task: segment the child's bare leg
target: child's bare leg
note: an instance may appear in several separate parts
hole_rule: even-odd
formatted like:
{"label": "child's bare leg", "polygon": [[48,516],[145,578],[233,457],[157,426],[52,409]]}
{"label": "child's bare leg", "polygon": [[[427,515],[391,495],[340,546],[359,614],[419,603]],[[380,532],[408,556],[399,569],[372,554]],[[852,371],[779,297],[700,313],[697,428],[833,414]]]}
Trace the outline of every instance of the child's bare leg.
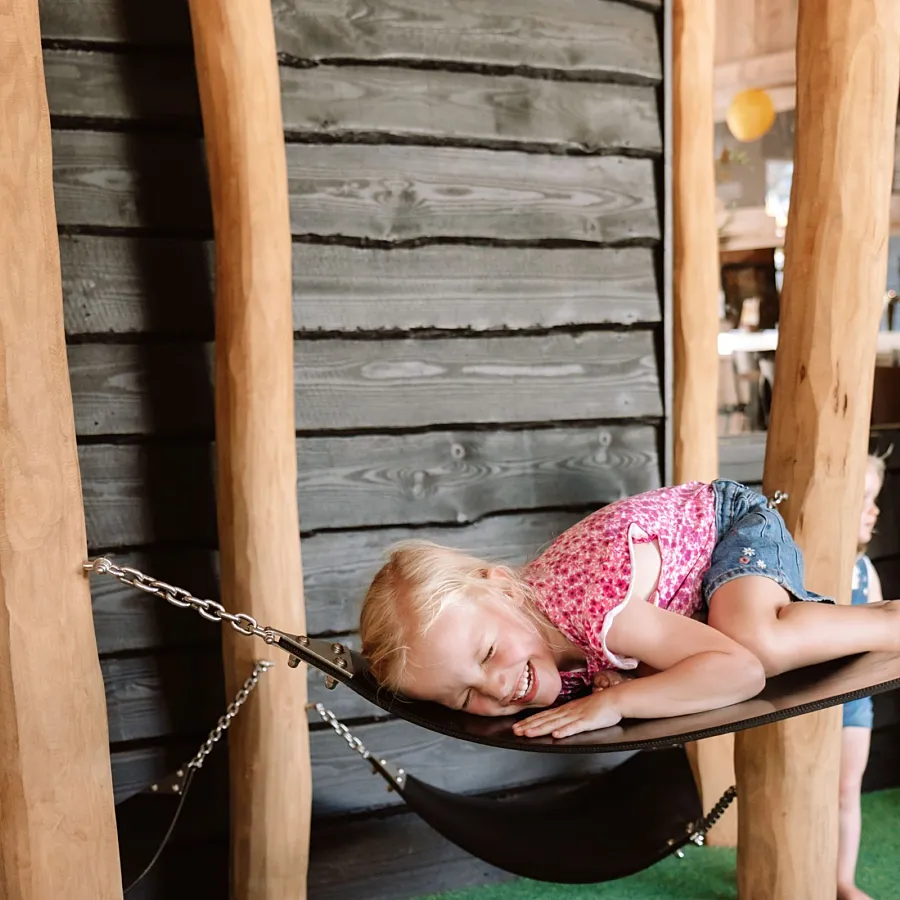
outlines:
{"label": "child's bare leg", "polygon": [[855,886],[855,876],[861,832],[861,817],[860,800],[862,781],[868,758],[871,731],[866,727],[843,727],[842,732],[842,749],[840,775],[839,840],[838,868],[837,872],[838,900],[872,900]]}
{"label": "child's bare leg", "polygon": [[813,602],[792,602],[787,591],[770,578],[749,575],[731,580],[716,590],[711,599],[708,624],[724,633],[753,652],[762,663],[768,677],[800,667],[871,650],[900,651],[900,604],[891,601],[861,605],[835,605]]}

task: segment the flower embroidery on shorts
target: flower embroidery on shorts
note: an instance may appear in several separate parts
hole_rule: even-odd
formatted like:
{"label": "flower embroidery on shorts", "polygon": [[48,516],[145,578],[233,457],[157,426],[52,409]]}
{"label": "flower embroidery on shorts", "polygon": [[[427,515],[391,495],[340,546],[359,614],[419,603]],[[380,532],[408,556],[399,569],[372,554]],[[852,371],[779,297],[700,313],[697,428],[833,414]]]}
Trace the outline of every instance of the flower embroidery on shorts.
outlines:
{"label": "flower embroidery on shorts", "polygon": [[761,559],[756,562],[759,569],[766,569],[767,567],[765,562]]}
{"label": "flower embroidery on shorts", "polygon": [[738,561],[742,564],[747,564],[751,561],[750,560],[748,556],[741,556]]}
{"label": "flower embroidery on shorts", "polygon": [[743,555],[750,557],[754,556],[757,552],[751,547],[746,547],[742,549]]}

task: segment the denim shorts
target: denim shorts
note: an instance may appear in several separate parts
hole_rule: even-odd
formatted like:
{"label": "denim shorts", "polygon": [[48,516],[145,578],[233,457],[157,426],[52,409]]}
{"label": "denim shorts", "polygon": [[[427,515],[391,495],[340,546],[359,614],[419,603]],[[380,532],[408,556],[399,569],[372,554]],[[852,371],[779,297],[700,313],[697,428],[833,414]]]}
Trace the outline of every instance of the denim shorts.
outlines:
{"label": "denim shorts", "polygon": [[759,493],[733,481],[718,480],[713,483],[716,514],[717,541],[712,554],[711,563],[701,582],[701,594],[707,610],[713,593],[721,586],[736,578],[749,575],[768,577],[786,589],[793,601],[835,602],[831,599],[806,589],[804,582],[804,566],[802,553],[789,533],[782,517],[776,509],[769,509],[767,499]]}
{"label": "denim shorts", "polygon": [[874,704],[871,697],[863,697],[843,704],[843,727],[858,727],[872,729],[874,721]]}

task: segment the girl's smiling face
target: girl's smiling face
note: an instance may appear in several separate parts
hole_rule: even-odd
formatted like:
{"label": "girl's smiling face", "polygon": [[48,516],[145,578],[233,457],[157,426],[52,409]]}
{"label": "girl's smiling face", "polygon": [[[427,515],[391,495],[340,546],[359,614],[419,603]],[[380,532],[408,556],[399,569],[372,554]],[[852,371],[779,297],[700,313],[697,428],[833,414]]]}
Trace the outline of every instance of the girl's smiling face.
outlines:
{"label": "girl's smiling face", "polygon": [[408,657],[408,666],[402,689],[403,693],[412,698],[437,702],[452,708],[483,716],[513,715],[527,708],[543,708],[553,704],[561,691],[561,680],[554,656],[536,623],[532,625],[512,600],[509,605],[478,599],[471,599],[450,606],[441,613],[425,634],[414,639]]}

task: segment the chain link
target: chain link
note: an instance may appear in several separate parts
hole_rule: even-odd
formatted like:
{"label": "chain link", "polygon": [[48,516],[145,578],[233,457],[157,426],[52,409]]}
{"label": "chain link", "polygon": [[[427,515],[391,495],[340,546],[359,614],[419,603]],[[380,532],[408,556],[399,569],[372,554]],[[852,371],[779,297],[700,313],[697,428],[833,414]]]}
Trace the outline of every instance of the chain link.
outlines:
{"label": "chain link", "polygon": [[187,765],[193,769],[201,769],[205,759],[230,725],[244,703],[257,685],[262,674],[275,664],[270,660],[259,660],[255,664],[252,672],[227,708],[225,714],[220,718],[204,743],[193,758]]}
{"label": "chain link", "polygon": [[368,760],[370,755],[365,746],[359,738],[353,735],[349,728],[343,723],[339,721],[333,712],[325,707],[322,703],[316,703],[315,708],[318,713],[325,723],[329,724],[338,735],[343,738],[350,748],[360,754],[363,758]]}
{"label": "chain link", "polygon": [[790,495],[780,490],[776,490],[772,498],[769,499],[767,505],[769,509],[774,509],[789,498]]}
{"label": "chain link", "polygon": [[701,847],[704,843],[706,834],[724,813],[737,797],[737,788],[733,785],[726,790],[718,801],[710,811],[697,825],[690,837],[691,841]]}
{"label": "chain link", "polygon": [[396,768],[384,759],[375,756],[368,750],[360,739],[354,735],[344,723],[340,722],[333,712],[325,707],[321,702],[316,702],[314,707],[320,716],[347,744],[349,748],[357,753],[383,775],[388,782],[388,790],[402,789],[406,781],[406,774],[403,768]]}
{"label": "chain link", "polygon": [[271,629],[260,626],[255,618],[245,613],[228,613],[222,604],[211,600],[197,598],[187,591],[151,577],[134,568],[117,566],[108,558],[99,558],[83,564],[85,570],[97,574],[109,574],[125,584],[161,598],[178,608],[192,608],[204,618],[213,622],[228,622],[235,630],[244,635],[262,637],[269,645],[277,640],[277,636]]}

